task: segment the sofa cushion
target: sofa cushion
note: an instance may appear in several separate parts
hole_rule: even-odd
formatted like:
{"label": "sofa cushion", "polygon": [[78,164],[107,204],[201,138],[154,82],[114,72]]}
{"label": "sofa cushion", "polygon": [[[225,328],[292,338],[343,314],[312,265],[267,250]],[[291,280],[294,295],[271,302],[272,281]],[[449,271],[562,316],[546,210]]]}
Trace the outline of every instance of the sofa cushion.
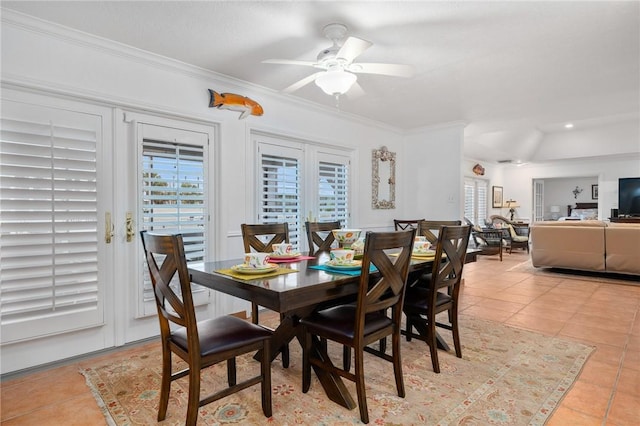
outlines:
{"label": "sofa cushion", "polygon": [[610,272],[614,272],[634,274],[640,274],[640,225],[629,223],[612,223],[607,226],[605,233],[606,270]]}
{"label": "sofa cushion", "polygon": [[535,222],[531,228],[531,238],[532,246],[531,255],[533,267],[554,267],[594,271],[605,271],[605,223],[601,221],[581,221],[576,223],[570,222]]}

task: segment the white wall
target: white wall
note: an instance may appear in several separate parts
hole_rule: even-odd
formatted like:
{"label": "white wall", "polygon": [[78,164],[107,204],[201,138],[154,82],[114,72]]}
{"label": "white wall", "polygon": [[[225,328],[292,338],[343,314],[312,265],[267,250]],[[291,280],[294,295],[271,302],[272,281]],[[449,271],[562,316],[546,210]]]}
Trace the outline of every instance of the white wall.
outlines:
{"label": "white wall", "polygon": [[463,198],[463,175],[462,171],[463,155],[464,123],[453,123],[448,125],[417,130],[405,136],[405,147],[406,151],[403,157],[403,177],[406,181],[402,185],[403,197],[406,201],[401,211],[403,218],[408,219],[428,218],[434,220],[443,220],[462,219],[464,202]]}

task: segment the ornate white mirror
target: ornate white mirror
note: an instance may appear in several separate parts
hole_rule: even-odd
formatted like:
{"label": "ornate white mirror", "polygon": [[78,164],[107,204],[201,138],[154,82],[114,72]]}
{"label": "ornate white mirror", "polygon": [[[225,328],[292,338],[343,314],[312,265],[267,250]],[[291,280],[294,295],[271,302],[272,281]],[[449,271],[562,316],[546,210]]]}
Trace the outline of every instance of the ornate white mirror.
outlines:
{"label": "ornate white mirror", "polygon": [[383,146],[378,150],[372,150],[372,209],[395,209],[395,173],[396,153],[388,151],[387,146]]}

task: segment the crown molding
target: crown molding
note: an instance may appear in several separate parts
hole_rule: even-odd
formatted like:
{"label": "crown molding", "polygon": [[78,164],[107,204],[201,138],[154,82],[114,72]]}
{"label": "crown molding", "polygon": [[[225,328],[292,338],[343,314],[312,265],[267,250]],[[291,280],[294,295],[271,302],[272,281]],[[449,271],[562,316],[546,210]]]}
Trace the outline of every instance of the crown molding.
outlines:
{"label": "crown molding", "polygon": [[[213,79],[241,89],[264,94],[278,99],[290,105],[295,105],[313,111],[366,126],[371,126],[400,135],[404,134],[403,130],[397,127],[338,110],[334,108],[301,99],[297,97],[213,71],[127,45],[113,40],[91,34],[37,18],[11,9],[0,8],[2,25],[11,25],[30,32],[53,38],[134,62],[183,75],[210,83]],[[28,87],[32,82],[19,76],[8,76],[2,75],[3,80],[15,85]],[[80,97],[107,100],[110,96],[96,92]],[[61,91],[68,94],[81,95],[80,90],[67,87]],[[125,99],[112,99],[117,105],[128,106],[132,104]],[[44,88],[52,84],[44,82],[35,82],[33,87]],[[61,89],[53,87],[54,91]]]}

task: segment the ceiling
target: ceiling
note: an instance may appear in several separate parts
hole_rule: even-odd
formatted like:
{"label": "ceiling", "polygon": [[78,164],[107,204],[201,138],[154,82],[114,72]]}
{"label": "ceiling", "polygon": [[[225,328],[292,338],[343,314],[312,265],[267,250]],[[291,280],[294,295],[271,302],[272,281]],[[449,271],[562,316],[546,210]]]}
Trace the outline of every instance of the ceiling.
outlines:
{"label": "ceiling", "polygon": [[[399,1],[366,2],[334,1],[114,1],[2,1],[2,6],[278,91],[316,71],[311,67],[263,64],[265,58],[315,60],[318,52],[332,44],[321,32],[326,23],[345,23],[351,35],[371,41],[374,45],[357,58],[356,62],[388,62],[414,65],[416,72],[412,78],[359,74],[358,82],[366,94],[359,97],[341,96],[339,109],[407,130],[457,121],[469,123],[465,129],[465,156],[482,160],[530,160],[546,133],[565,131],[564,124],[571,121],[578,128],[639,118],[640,112],[640,1],[471,2]],[[333,108],[336,100],[310,84],[287,96],[298,97]]]}

